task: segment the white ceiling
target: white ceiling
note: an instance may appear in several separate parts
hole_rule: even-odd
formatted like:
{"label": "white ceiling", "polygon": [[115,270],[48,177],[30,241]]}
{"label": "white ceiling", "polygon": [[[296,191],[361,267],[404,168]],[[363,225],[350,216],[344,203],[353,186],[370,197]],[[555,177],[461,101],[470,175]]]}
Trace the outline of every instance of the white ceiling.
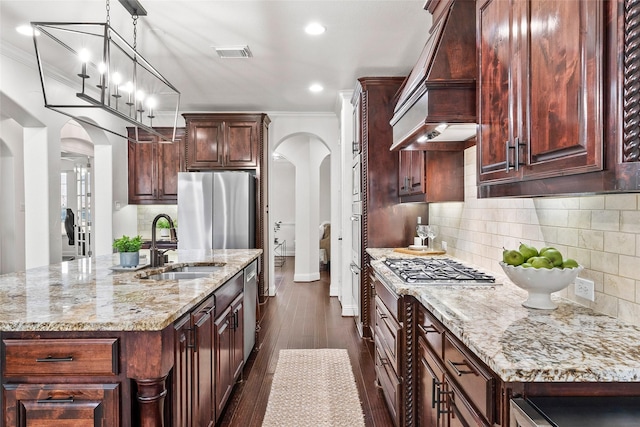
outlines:
{"label": "white ceiling", "polygon": [[[139,0],[148,13],[138,21],[138,51],[166,77],[181,93],[180,112],[209,111],[335,112],[338,91],[354,89],[356,78],[367,76],[406,76],[417,60],[426,39],[431,20],[424,8],[424,0],[240,0],[218,1],[196,0]],[[106,2],[102,0],[0,0],[0,49],[7,47],[22,49],[33,55],[33,40],[14,31],[18,25],[36,21],[63,22],[106,22]],[[131,17],[117,0],[110,0],[111,26],[129,42],[133,44],[133,26]],[[249,59],[220,59],[212,47],[249,45],[254,57]],[[324,35],[312,37],[302,31],[309,21],[319,21],[328,28]],[[325,89],[321,94],[311,94],[307,89],[312,82],[321,83]]]}

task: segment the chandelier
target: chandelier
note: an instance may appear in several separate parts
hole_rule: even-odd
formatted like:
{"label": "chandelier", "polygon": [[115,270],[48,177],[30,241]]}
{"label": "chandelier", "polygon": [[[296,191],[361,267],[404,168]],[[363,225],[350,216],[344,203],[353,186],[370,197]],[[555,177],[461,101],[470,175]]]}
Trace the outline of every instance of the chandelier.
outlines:
{"label": "chandelier", "polygon": [[146,12],[137,0],[119,0],[133,18],[133,47],[110,26],[110,2],[106,0],[107,19],[105,23],[80,23],[32,22],[34,45],[44,97],[45,107],[87,124],[94,126],[127,139],[135,141],[136,137],[129,138],[124,125],[120,130],[110,129],[88,118],[91,111],[102,110],[132,125],[167,141],[167,137],[153,129],[153,120],[159,112],[172,114],[174,132],[171,140],[175,140],[180,95],[179,91],[137,52],[137,22],[139,16],[145,16]]}

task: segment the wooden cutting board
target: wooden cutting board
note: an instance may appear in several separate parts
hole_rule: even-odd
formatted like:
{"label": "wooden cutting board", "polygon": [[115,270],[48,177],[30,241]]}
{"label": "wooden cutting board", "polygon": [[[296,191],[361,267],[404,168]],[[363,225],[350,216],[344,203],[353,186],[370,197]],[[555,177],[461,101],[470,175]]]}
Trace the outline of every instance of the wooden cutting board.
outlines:
{"label": "wooden cutting board", "polygon": [[445,251],[441,250],[417,250],[405,248],[395,248],[393,252],[397,252],[406,254],[424,256],[437,255],[441,255],[446,253]]}

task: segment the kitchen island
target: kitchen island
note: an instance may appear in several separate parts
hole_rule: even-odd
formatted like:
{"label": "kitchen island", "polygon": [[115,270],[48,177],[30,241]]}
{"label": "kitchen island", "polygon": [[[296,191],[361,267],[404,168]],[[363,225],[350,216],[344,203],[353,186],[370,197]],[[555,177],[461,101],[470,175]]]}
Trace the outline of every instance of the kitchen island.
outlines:
{"label": "kitchen island", "polygon": [[[238,359],[231,346],[241,346],[242,337],[234,337],[233,332],[241,328],[243,270],[262,254],[260,249],[206,251],[176,251],[170,254],[171,263],[159,268],[124,271],[117,270],[118,255],[87,258],[0,276],[0,327],[2,365],[1,369],[3,412],[1,421],[5,427],[27,424],[27,420],[45,420],[64,415],[75,420],[93,420],[97,425],[128,426],[199,425],[198,408],[205,419],[215,420],[214,382],[219,378],[210,363],[208,374],[195,368],[206,370],[206,360],[224,365],[225,360],[213,360],[216,349]],[[185,280],[151,280],[145,276],[171,270],[186,265],[214,265],[220,267],[205,277]],[[223,348],[223,338],[228,340],[229,346]]]}
{"label": "kitchen island", "polygon": [[[505,276],[491,272],[496,278],[496,285],[410,285],[403,282],[383,262],[384,257],[407,258],[405,254],[383,249],[367,249],[371,257],[372,276],[379,298],[375,304],[397,309],[397,340],[403,350],[398,352],[400,392],[408,403],[399,409],[402,425],[418,425],[423,418],[432,416],[427,407],[437,406],[439,414],[452,414],[451,418],[471,420],[478,425],[509,425],[509,399],[518,396],[587,396],[591,395],[640,396],[640,328],[559,297],[553,297],[558,306],[557,310],[540,310],[524,308],[521,304],[528,294],[510,282]],[[432,384],[436,393],[433,397],[430,390]]]}

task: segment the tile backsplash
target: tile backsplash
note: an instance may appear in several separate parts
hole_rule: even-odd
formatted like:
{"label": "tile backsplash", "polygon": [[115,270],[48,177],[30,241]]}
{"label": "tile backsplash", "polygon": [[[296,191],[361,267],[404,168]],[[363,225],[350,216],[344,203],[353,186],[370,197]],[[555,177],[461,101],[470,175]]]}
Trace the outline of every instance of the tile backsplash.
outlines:
{"label": "tile backsplash", "polygon": [[575,259],[585,267],[580,276],[595,281],[595,303],[575,296],[573,284],[559,294],[601,312],[640,326],[640,225],[640,195],[635,193],[573,197],[507,198],[478,199],[476,187],[476,146],[465,150],[465,201],[458,203],[435,203],[430,205],[429,222],[440,227],[437,243],[443,240],[447,242],[448,252],[454,256],[498,273],[503,273],[497,262],[502,259],[503,248],[517,248],[520,242],[532,244],[537,247],[552,246],[558,248],[567,257]]}
{"label": "tile backsplash", "polygon": [[[145,239],[151,239],[151,225],[156,215],[163,213],[168,214],[176,222],[178,217],[177,209],[177,205],[137,205],[137,226],[138,234],[142,236]],[[157,234],[159,237],[159,232]]]}

